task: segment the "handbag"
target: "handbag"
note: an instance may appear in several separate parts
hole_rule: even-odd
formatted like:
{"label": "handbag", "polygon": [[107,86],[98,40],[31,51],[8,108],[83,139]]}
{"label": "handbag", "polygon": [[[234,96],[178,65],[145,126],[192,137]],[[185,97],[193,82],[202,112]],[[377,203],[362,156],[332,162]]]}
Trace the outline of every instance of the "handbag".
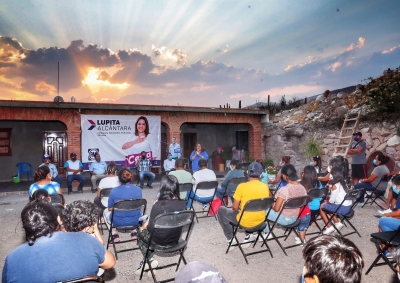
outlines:
{"label": "handbag", "polygon": [[211,208],[209,212],[209,215],[212,216],[218,213],[218,209],[222,206],[222,202],[221,199],[217,198],[215,198],[211,203]]}

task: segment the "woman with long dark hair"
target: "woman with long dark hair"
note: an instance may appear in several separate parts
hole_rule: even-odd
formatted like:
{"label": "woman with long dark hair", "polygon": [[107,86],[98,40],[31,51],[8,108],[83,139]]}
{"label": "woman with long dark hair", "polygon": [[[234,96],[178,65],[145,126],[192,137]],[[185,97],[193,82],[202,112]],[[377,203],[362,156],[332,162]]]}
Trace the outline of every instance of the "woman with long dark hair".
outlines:
{"label": "woman with long dark hair", "polygon": [[203,146],[201,143],[197,143],[195,148],[193,152],[191,153],[190,158],[190,159],[192,163],[192,169],[193,173],[194,173],[199,170],[198,163],[199,160],[202,159],[208,160],[208,155]]}
{"label": "woman with long dark hair", "polygon": [[63,193],[60,187],[59,183],[51,181],[52,176],[50,170],[48,166],[41,166],[35,171],[34,175],[34,179],[35,183],[32,184],[29,189],[29,195],[31,198],[33,194],[36,190],[41,189],[47,190],[49,194],[63,194]]}
{"label": "woman with long dark hair", "polygon": [[105,250],[104,246],[100,242],[84,232],[71,233],[67,233],[59,231],[60,226],[58,220],[58,215],[52,204],[42,201],[32,201],[25,206],[21,213],[22,226],[25,232],[27,242],[23,244],[14,250],[7,256],[3,270],[2,277],[2,282],[39,282],[46,283],[63,281],[88,275],[95,275],[99,267],[106,269],[112,268],[115,264],[115,256],[110,252]]}
{"label": "woman with long dark hair", "polygon": [[[186,202],[180,199],[179,192],[179,183],[176,177],[171,175],[166,175],[162,177],[161,182],[160,194],[157,201],[153,206],[150,215],[149,220],[144,223],[141,227],[137,229],[139,248],[141,249],[143,256],[145,256],[148,243],[150,239],[151,233],[154,233],[152,240],[156,245],[166,247],[174,245],[178,242],[181,232],[181,228],[162,230],[154,230],[155,218],[159,215],[167,212],[182,211],[186,210]],[[158,266],[158,261],[153,259],[153,252],[148,252],[148,258],[153,269]],[[140,275],[144,263],[143,259],[135,273],[136,275]]]}

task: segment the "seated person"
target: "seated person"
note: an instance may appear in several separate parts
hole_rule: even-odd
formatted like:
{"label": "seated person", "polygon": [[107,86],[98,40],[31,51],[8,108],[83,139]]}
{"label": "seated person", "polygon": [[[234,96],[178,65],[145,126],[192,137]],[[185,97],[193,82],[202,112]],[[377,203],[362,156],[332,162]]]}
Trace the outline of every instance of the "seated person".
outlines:
{"label": "seated person", "polygon": [[[168,175],[161,178],[160,193],[158,200],[153,206],[150,215],[149,220],[145,222],[142,226],[137,229],[139,247],[144,257],[146,254],[148,243],[150,239],[151,233],[154,233],[152,240],[152,242],[158,246],[161,246],[165,248],[174,245],[179,241],[182,229],[182,228],[159,230],[154,230],[154,221],[157,216],[167,212],[182,211],[186,210],[186,203],[179,198],[179,184],[176,177]],[[158,262],[153,257],[154,252],[148,252],[148,258],[152,268],[156,268],[158,266]],[[136,275],[140,275],[144,263],[143,259],[135,273]]]}
{"label": "seated person", "polygon": [[232,178],[240,177],[244,177],[244,172],[243,174],[242,170],[238,169],[237,166],[239,164],[239,160],[235,159],[234,158],[231,162],[230,167],[231,170],[229,171],[222,182],[220,187],[217,188],[216,197],[221,199],[222,201],[223,193],[224,193],[226,188],[227,188],[225,196],[227,196],[232,197],[236,189],[235,185],[228,185],[229,180]]}
{"label": "seated person", "polygon": [[173,158],[171,153],[168,153],[168,156],[166,160],[164,160],[164,164],[163,165],[164,169],[167,174],[171,171],[175,170],[175,164],[176,160],[174,159]]}
{"label": "seated person", "polygon": [[206,202],[211,202],[214,197],[215,189],[199,190],[196,191],[196,187],[198,183],[202,182],[211,181],[216,181],[217,179],[215,173],[211,170],[207,168],[207,159],[199,159],[198,164],[198,169],[193,175],[193,190],[187,194],[186,198],[187,202],[187,209],[190,209],[192,205],[192,199],[201,202],[204,210],[205,210],[207,206]]}
{"label": "seated person", "polygon": [[148,181],[147,186],[151,189],[153,189],[152,184],[155,178],[155,174],[151,171],[151,167],[152,165],[150,160],[146,158],[146,153],[147,152],[143,151],[141,153],[141,157],[139,161],[139,165],[137,167],[139,176],[140,184],[140,188],[143,189],[144,185],[144,178],[148,176]]}
{"label": "seated person", "polygon": [[400,208],[400,198],[398,198],[400,191],[400,174],[397,175],[396,174],[388,184],[389,185],[390,184],[387,201],[386,200],[386,205],[390,208],[388,209],[396,210]]}
{"label": "seated person", "polygon": [[29,195],[31,198],[33,194],[37,189],[42,189],[46,190],[49,194],[63,194],[62,189],[61,189],[59,184],[56,182],[51,181],[52,178],[50,170],[48,166],[41,166],[35,171],[34,175],[34,179],[35,183],[32,184],[29,189]]}
{"label": "seated person", "polygon": [[[270,196],[269,186],[259,181],[263,171],[261,165],[256,162],[252,162],[248,167],[249,182],[239,184],[233,196],[234,202],[233,200],[232,208],[228,208],[222,205],[218,210],[218,219],[228,243],[228,246],[233,236],[233,229],[229,222],[238,223],[242,212],[240,212],[248,201],[255,199],[266,198]],[[241,221],[241,225],[245,227],[254,227],[265,221],[265,211],[259,212],[245,212]],[[253,234],[248,233],[245,238],[244,242],[249,242],[253,240]],[[251,243],[242,246],[243,249],[251,246]],[[235,249],[231,245],[230,250]],[[236,245],[236,242],[231,243]]]}
{"label": "seated person", "polygon": [[362,271],[364,266],[364,262],[360,251],[355,244],[346,238],[335,235],[323,235],[313,238],[306,243],[302,251],[304,261],[304,265],[302,277],[302,282],[309,283],[329,282],[344,283],[361,283]]}
{"label": "seated person", "polygon": [[96,198],[94,199],[94,203],[103,210],[107,208],[108,204],[108,197],[102,197],[101,199],[101,190],[103,189],[110,188],[114,188],[120,185],[120,183],[117,175],[117,167],[115,162],[111,161],[107,166],[107,177],[102,179],[99,184]]}
{"label": "seated person", "polygon": [[33,201],[43,201],[49,203],[51,203],[51,199],[47,190],[41,189],[39,189],[34,192],[31,199]]}
{"label": "seated person", "polygon": [[[278,189],[287,185],[287,183],[282,176],[281,171],[282,173],[282,168],[281,168],[276,176],[276,177],[273,181],[269,181],[268,184],[273,185],[273,184],[277,184],[277,189]],[[283,156],[281,159],[280,164],[278,164],[282,167],[287,164],[290,164],[290,156]]]}
{"label": "seated person", "polygon": [[[192,183],[192,174],[189,172],[185,170],[185,160],[178,158],[175,163],[175,168],[176,170],[170,172],[169,175],[174,176],[178,179],[179,184],[190,183]],[[180,191],[180,198],[185,199],[187,194],[188,193]]]}
{"label": "seated person", "polygon": [[[348,214],[350,210],[352,205],[352,201],[350,200],[343,201],[347,193],[347,186],[344,180],[343,174],[343,170],[340,166],[336,166],[332,168],[330,173],[332,177],[332,184],[334,184],[331,189],[330,197],[328,203],[325,203],[320,206],[320,214],[325,224],[327,224],[326,228],[323,232],[323,234],[329,234],[337,230],[328,222],[328,213],[323,210],[324,209],[329,211],[333,213],[340,207],[337,213],[343,215]],[[333,218],[334,224],[339,231],[344,226],[335,215]]]}
{"label": "seated person", "polygon": [[[79,200],[68,204],[62,212],[61,219],[62,223],[62,227],[65,232],[82,232],[86,233],[95,238],[104,246],[105,243],[101,234],[97,226],[97,221],[99,214],[100,216],[101,210],[94,204],[87,200]],[[100,276],[104,273],[104,269],[100,268],[96,275]]]}
{"label": "seated person", "polygon": [[85,175],[84,177],[82,173],[83,171],[83,165],[81,161],[77,159],[77,154],[73,152],[70,155],[70,160],[67,160],[64,165],[66,171],[67,177],[67,181],[68,193],[72,192],[72,182],[75,181],[79,181],[78,190],[78,191],[82,191],[86,180]]}
{"label": "seated person", "polygon": [[[354,189],[358,190],[359,189],[364,189],[367,191],[374,191],[376,190],[385,191],[387,186],[387,181],[380,180],[391,172],[385,164],[389,161],[389,157],[382,154],[378,154],[373,161],[373,164],[376,166],[372,172],[370,177],[366,179],[360,179],[361,183],[355,184]],[[359,201],[359,205],[364,205],[364,194]]]}
{"label": "seated person", "polygon": [[[115,203],[122,200],[135,199],[142,198],[142,192],[140,188],[132,184],[131,184],[133,176],[128,168],[125,168],[120,171],[118,175],[119,181],[121,185],[113,189],[110,194],[108,201],[108,209],[104,210],[103,214],[107,227],[110,232],[111,219],[113,211],[113,207]],[[133,226],[138,225],[141,214],[140,210],[133,211],[125,212],[119,211],[114,214],[113,219],[113,226]],[[113,235],[113,241],[116,242],[120,241],[120,239],[117,230]],[[131,237],[136,237],[136,231],[132,230]]]}
{"label": "seated person", "polygon": [[[99,267],[106,269],[112,268],[116,263],[114,255],[106,249],[100,242],[89,235],[81,232],[73,233],[67,233],[58,231],[60,227],[56,210],[51,204],[41,201],[32,201],[25,206],[21,213],[22,225],[25,231],[27,242],[23,244],[14,250],[7,256],[3,269],[2,278],[2,282],[41,282],[46,283],[62,281],[89,275],[95,275]],[[48,264],[51,259],[51,265]]]}
{"label": "seated person", "polygon": [[92,186],[91,190],[94,194],[97,190],[97,181],[107,177],[106,173],[107,167],[107,166],[106,162],[102,161],[101,162],[101,157],[99,153],[95,153],[94,158],[95,156],[95,161],[90,164],[89,168],[89,172],[91,176],[91,180]]}
{"label": "seated person", "polygon": [[268,185],[269,181],[269,176],[267,170],[266,170],[262,159],[257,159],[256,162],[260,163],[260,166],[261,164],[263,170],[262,177],[261,176],[260,181]]}
{"label": "seated person", "polygon": [[50,170],[52,177],[51,181],[57,182],[60,186],[61,188],[62,178],[58,173],[58,171],[57,166],[51,163],[50,164],[51,156],[47,154],[46,154],[44,155],[43,156],[43,163],[38,167],[44,166],[48,166]]}
{"label": "seated person", "polygon": [[[300,209],[283,209],[282,211],[284,202],[291,198],[307,196],[307,192],[305,188],[297,181],[299,179],[295,168],[292,164],[285,164],[281,169],[282,178],[287,184],[287,185],[279,189],[275,195],[276,200],[274,204],[270,209],[266,211],[268,220],[274,221],[277,219],[277,224],[287,225],[291,224],[296,221],[299,215]],[[269,235],[269,225],[264,229],[264,240],[267,236],[271,239],[272,235]],[[281,214],[278,219],[278,216],[281,210],[282,210]]]}

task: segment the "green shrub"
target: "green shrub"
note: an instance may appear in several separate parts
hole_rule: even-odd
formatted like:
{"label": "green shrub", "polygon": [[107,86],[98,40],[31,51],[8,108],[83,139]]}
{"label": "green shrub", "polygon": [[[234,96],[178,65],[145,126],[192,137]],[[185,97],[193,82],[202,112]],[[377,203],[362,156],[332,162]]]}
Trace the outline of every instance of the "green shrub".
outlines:
{"label": "green shrub", "polygon": [[322,149],[322,142],[314,139],[311,139],[306,141],[302,144],[303,152],[306,156],[308,158],[310,158],[314,156],[318,156],[321,155]]}

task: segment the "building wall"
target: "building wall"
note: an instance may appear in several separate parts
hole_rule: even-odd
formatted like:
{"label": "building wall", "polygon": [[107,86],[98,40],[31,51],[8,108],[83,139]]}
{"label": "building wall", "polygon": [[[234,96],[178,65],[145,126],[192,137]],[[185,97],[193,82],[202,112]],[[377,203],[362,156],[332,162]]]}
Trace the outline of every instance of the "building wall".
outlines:
{"label": "building wall", "polygon": [[[10,120],[17,121],[59,121],[65,124],[68,138],[68,154],[72,152],[81,153],[81,114],[114,115],[157,115],[161,116],[161,121],[165,127],[167,137],[167,141],[170,141],[172,136],[176,136],[178,144],[180,141],[182,124],[187,123],[200,123],[235,124],[246,124],[249,132],[249,151],[250,157],[256,157],[261,156],[261,151],[262,147],[261,142],[261,115],[257,114],[229,113],[229,111],[218,113],[182,112],[176,112],[156,110],[139,111],[131,110],[99,109],[93,110],[83,109],[77,112],[77,109],[45,108],[9,107],[0,107],[0,121]],[[1,162],[4,158],[0,157]]]}
{"label": "building wall", "polygon": [[[29,162],[32,166],[32,172],[42,163],[43,148],[42,133],[44,131],[66,131],[66,126],[60,122],[56,121],[43,122],[43,121],[36,122],[32,121],[0,121],[0,128],[12,128],[12,156],[0,156],[0,181],[9,180],[17,173],[17,169],[16,164],[19,162]],[[23,179],[25,179],[25,175],[23,175]]]}

